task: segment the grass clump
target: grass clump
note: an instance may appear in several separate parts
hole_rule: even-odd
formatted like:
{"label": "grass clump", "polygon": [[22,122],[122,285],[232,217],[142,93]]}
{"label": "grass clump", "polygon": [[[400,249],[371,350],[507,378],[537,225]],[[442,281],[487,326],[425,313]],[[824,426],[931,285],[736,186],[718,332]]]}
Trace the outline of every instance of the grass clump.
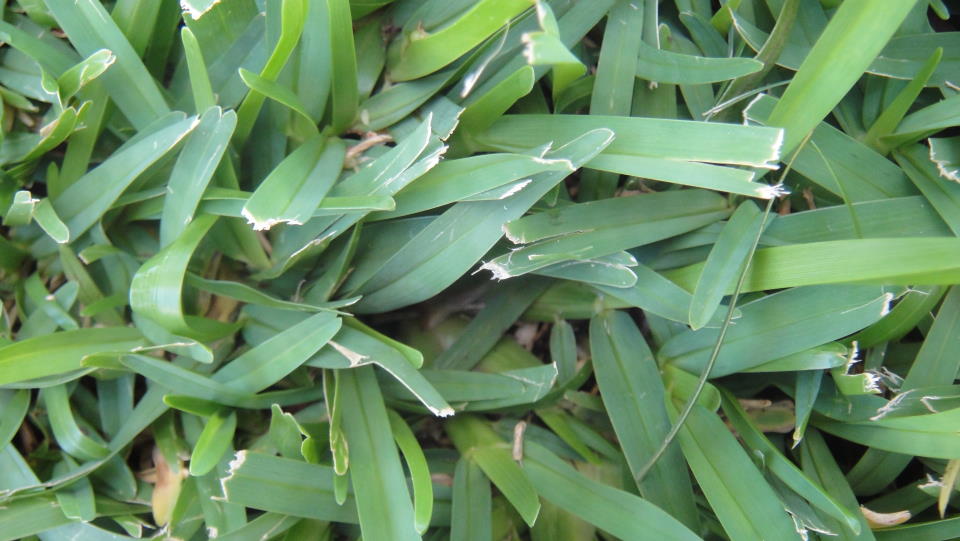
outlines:
{"label": "grass clump", "polygon": [[960,534],[953,496],[960,467],[956,339],[960,334],[960,143],[956,20],[941,0],[760,1],[650,0],[181,0],[43,0],[1,4],[0,285],[0,539],[433,540],[956,539]]}

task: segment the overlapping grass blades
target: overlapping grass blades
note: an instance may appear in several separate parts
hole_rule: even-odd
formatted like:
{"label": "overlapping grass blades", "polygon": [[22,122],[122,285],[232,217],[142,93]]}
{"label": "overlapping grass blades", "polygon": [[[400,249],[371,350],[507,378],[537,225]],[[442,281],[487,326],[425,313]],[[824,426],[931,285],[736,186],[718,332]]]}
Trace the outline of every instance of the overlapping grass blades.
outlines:
{"label": "overlapping grass blades", "polygon": [[960,334],[960,94],[960,22],[953,6],[939,0],[481,0],[17,0],[0,9],[0,539],[438,540],[959,539],[960,405],[957,347]]}

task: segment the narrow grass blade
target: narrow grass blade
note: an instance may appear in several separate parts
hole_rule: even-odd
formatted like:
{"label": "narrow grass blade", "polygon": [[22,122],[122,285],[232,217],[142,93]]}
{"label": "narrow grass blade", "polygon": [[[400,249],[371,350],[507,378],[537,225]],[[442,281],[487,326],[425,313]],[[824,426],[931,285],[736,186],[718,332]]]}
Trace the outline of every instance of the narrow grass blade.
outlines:
{"label": "narrow grass blade", "polygon": [[333,499],[332,486],[334,474],[330,467],[277,457],[241,449],[231,462],[228,474],[221,482],[226,501],[261,510],[288,515],[357,524],[357,508],[352,496],[342,505],[338,505]]}
{"label": "narrow grass blade", "polygon": [[942,173],[925,155],[924,148],[919,145],[912,145],[894,153],[894,157],[909,178],[929,202],[943,221],[955,235],[960,234],[960,185],[941,179]]}
{"label": "narrow grass blade", "polygon": [[714,316],[725,294],[732,287],[742,271],[752,246],[753,239],[757,237],[762,221],[761,211],[751,202],[747,201],[740,205],[727,222],[713,246],[703,267],[703,271],[694,290],[690,303],[689,318],[691,328],[697,330],[707,325]]}
{"label": "narrow grass blade", "polygon": [[[816,286],[788,289],[739,306],[743,316],[727,331],[722,350],[710,375],[714,377],[733,373],[841,338],[878,320],[888,311],[893,294],[874,286]],[[709,358],[720,329],[707,329],[681,333],[670,340],[656,353],[661,362],[671,363],[693,373],[700,373]]]}
{"label": "narrow grass blade", "polygon": [[194,476],[201,476],[211,471],[228,451],[231,445],[237,425],[237,417],[235,412],[227,410],[221,410],[207,419],[206,423],[193,449],[190,459],[190,474]]}
{"label": "narrow grass blade", "polygon": [[329,311],[339,307],[351,304],[352,300],[336,301],[317,305],[281,300],[267,294],[262,291],[238,282],[227,280],[210,280],[188,273],[186,277],[187,284],[200,290],[231,298],[245,303],[274,308],[304,312],[314,312]]}
{"label": "narrow grass blade", "polygon": [[455,469],[453,481],[453,505],[451,515],[451,530],[450,537],[451,541],[486,541],[492,537],[491,516],[492,508],[490,482],[476,463],[468,458],[462,456],[458,461]]}
{"label": "narrow grass blade", "polygon": [[760,538],[795,539],[799,538],[778,497],[750,459],[718,417],[700,406],[695,406],[680,433],[680,442],[685,456],[699,485],[716,513],[726,533],[733,539],[756,539]]}
{"label": "narrow grass blade", "polygon": [[558,24],[551,8],[546,2],[536,1],[535,5],[537,18],[541,31],[524,33],[520,38],[524,45],[523,56],[531,66],[552,66],[552,92],[554,99],[575,80],[585,74],[586,66],[566,47],[561,38]]}
{"label": "narrow grass blade", "polygon": [[716,166],[693,161],[680,161],[625,154],[603,154],[590,161],[587,167],[593,170],[629,175],[696,187],[768,199],[772,196],[768,185],[755,182],[756,173],[747,170]]}
{"label": "narrow grass blade", "polygon": [[66,244],[71,241],[69,228],[64,223],[57,214],[49,199],[45,198],[39,201],[34,210],[34,219],[36,222],[52,240],[59,244]]}
{"label": "narrow grass blade", "polygon": [[[359,293],[366,295],[355,307],[360,314],[375,305],[379,311],[402,306],[428,298],[458,278],[478,261],[503,235],[502,225],[519,217],[567,175],[566,171],[540,173],[535,176],[533,182],[518,193],[505,200],[458,203],[434,221],[384,264],[384,270],[377,274]],[[585,134],[580,138],[547,154],[547,158],[569,160],[573,168],[597,154],[611,141],[611,131],[600,129]],[[429,284],[422,280],[421,276],[430,276]]]}
{"label": "narrow grass blade", "polygon": [[676,322],[688,322],[691,296],[688,292],[658,273],[644,265],[631,266],[631,271],[637,275],[637,283],[633,286],[626,288],[617,288],[601,286],[595,286],[597,290],[608,296],[622,301],[629,306],[633,306]]}
{"label": "narrow grass blade", "polygon": [[867,132],[864,141],[867,145],[883,153],[889,149],[879,140],[893,132],[906,114],[909,108],[926,85],[943,56],[943,48],[937,48],[911,81],[896,97],[876,120]]}
{"label": "narrow grass blade", "polygon": [[[529,273],[559,262],[588,260],[614,254],[623,250],[647,244],[715,222],[728,214],[725,202],[708,192],[700,192],[704,197],[696,197],[684,192],[665,192],[667,193],[604,200],[578,205],[579,209],[574,208],[571,221],[556,221],[540,232],[535,225],[525,230],[521,224],[509,231],[509,238],[515,242],[528,242],[544,237],[552,237],[519,248],[484,263],[483,268],[492,272],[495,278],[502,279]],[[636,199],[639,207],[651,209],[644,214],[625,217],[612,211],[625,210],[630,206],[615,204],[622,202],[632,203]],[[597,219],[592,228],[578,229],[577,220],[605,212],[606,219]],[[537,215],[531,216],[529,222],[545,221],[553,213],[545,213],[539,221]],[[683,197],[670,197],[675,194]]]}
{"label": "narrow grass blade", "polygon": [[796,148],[801,141],[837,104],[879,53],[913,7],[915,1],[888,2],[878,6],[867,0],[843,3],[834,14],[826,28],[806,57],[769,119],[770,125],[784,127],[787,133],[782,151],[789,152]]}
{"label": "narrow grass blade", "polygon": [[331,121],[334,131],[340,131],[352,124],[357,117],[359,96],[357,84],[357,63],[355,52],[351,16],[351,7],[348,0],[325,0],[330,30],[329,34],[331,85]]}
{"label": "narrow grass blade", "polygon": [[152,127],[148,126],[138,134],[137,140],[131,142],[104,162],[69,186],[61,195],[52,200],[54,209],[68,227],[72,238],[76,239],[102,217],[127,187],[148,167],[167,153],[195,128],[198,122],[195,118],[182,119],[182,116],[171,116],[161,120]]}
{"label": "narrow grass blade", "polygon": [[317,130],[315,122],[297,94],[292,90],[275,81],[268,80],[255,73],[242,68],[239,71],[241,78],[250,89],[259,93],[287,107],[301,116],[311,135],[318,135],[319,131]]}
{"label": "narrow grass blade", "polygon": [[[283,0],[280,8],[281,16],[281,29],[279,37],[259,76],[266,81],[275,81],[288,61],[300,38],[305,22],[308,5],[306,0]],[[267,96],[255,90],[251,90],[244,99],[237,111],[237,127],[233,137],[238,147],[242,147],[250,136],[255,121]]]}
{"label": "narrow grass blade", "polygon": [[181,295],[187,267],[194,252],[206,234],[218,219],[214,216],[204,215],[191,222],[177,239],[142,265],[133,278],[130,288],[130,304],[133,310],[157,323],[171,333],[190,337],[195,334],[184,317]]}
{"label": "narrow grass blade", "polygon": [[372,367],[360,367],[341,372],[340,379],[343,414],[343,427],[350,449],[350,472],[361,528],[365,539],[372,541],[412,540],[420,538],[415,528],[415,514],[397,450],[393,442],[389,421]]}
{"label": "narrow grass blade", "polygon": [[111,51],[116,57],[115,67],[103,75],[102,80],[110,92],[109,96],[135,127],[141,130],[170,110],[154,80],[127,39],[99,2],[92,0],[83,0],[76,2],[68,0],[48,0],[46,5],[77,50],[84,56],[88,56],[103,48]]}
{"label": "narrow grass blade", "polygon": [[382,337],[359,330],[347,325],[335,336],[330,345],[310,361],[310,365],[328,368],[341,368],[358,367],[369,364],[376,364],[395,378],[435,415],[443,417],[453,415],[454,411],[445,399],[429,382],[417,368],[394,344]]}
{"label": "narrow grass blade", "polygon": [[522,189],[529,181],[530,176],[547,171],[569,169],[562,161],[550,161],[531,156],[508,154],[489,154],[454,160],[444,160],[424,175],[399,192],[395,198],[397,207],[394,211],[374,214],[370,219],[388,219],[413,214],[459,201],[518,180],[522,182],[503,194],[500,198],[504,199]]}
{"label": "narrow grass blade", "polygon": [[214,380],[240,391],[250,393],[257,392],[278,381],[300,366],[325,345],[341,328],[341,319],[330,313],[318,313],[287,329],[243,354],[224,366],[213,375]]}
{"label": "narrow grass blade", "polygon": [[921,320],[928,317],[933,309],[940,301],[947,292],[946,288],[939,286],[923,286],[912,288],[900,298],[889,314],[879,321],[850,338],[851,341],[856,341],[861,348],[869,348],[885,342],[894,342],[900,339],[914,329]]}
{"label": "narrow grass blade", "polygon": [[446,423],[446,431],[461,452],[476,463],[484,473],[503,494],[528,525],[534,525],[540,510],[540,502],[534,489],[524,472],[513,458],[509,446],[500,440],[494,431],[482,421],[473,416],[459,416]]}
{"label": "narrow grass blade", "polygon": [[640,46],[638,63],[636,70],[637,77],[651,81],[662,83],[697,85],[723,81],[745,76],[762,70],[763,64],[754,59],[744,58],[713,58],[688,55],[655,48],[644,43]]}
{"label": "narrow grass blade", "polygon": [[[71,485],[58,490],[55,494],[61,509],[66,517],[75,521],[90,522],[96,518],[97,512],[93,488],[89,478],[82,478]],[[77,463],[65,455],[62,460],[54,466],[54,477],[61,477],[77,467]]]}
{"label": "narrow grass blade", "polygon": [[0,384],[5,384],[61,374],[81,368],[81,362],[84,357],[100,353],[129,351],[144,344],[143,336],[135,329],[127,327],[106,327],[104,328],[87,328],[41,336],[9,344],[0,348]]}
{"label": "narrow grass blade", "polygon": [[432,367],[439,370],[471,370],[500,339],[504,332],[512,326],[527,308],[546,288],[547,282],[536,278],[519,280],[509,283],[485,299],[485,307],[467,326],[456,342],[442,352],[432,363]]}
{"label": "narrow grass blade", "polygon": [[443,68],[490,36],[499,28],[531,6],[530,0],[483,0],[472,6],[453,22],[438,31],[429,33],[419,29],[404,35],[393,44],[388,51],[387,63],[390,76],[393,80],[403,81],[421,77]]}
{"label": "narrow grass blade", "polygon": [[199,114],[216,104],[216,98],[209,77],[201,48],[196,37],[187,25],[181,29],[181,40],[183,44],[184,54],[188,69],[195,111]]}
{"label": "narrow grass blade", "polygon": [[0,405],[5,413],[2,419],[0,417],[0,446],[4,446],[11,441],[19,429],[21,424],[29,409],[31,398],[31,394],[29,390],[25,389],[14,390],[2,389],[0,392]]}
{"label": "narrow grass blade", "polygon": [[[615,536],[624,539],[641,539],[649,537],[666,540],[695,540],[700,538],[678,521],[656,506],[635,495],[595,481],[578,472],[575,468],[546,449],[532,442],[526,442],[524,452],[524,470],[539,494],[547,501]],[[623,516],[630,516],[635,520],[623,521]]]}
{"label": "narrow grass blade", "polygon": [[[954,283],[960,270],[960,261],[956,261],[953,254],[960,244],[954,238],[912,238],[908,239],[871,239],[818,242],[760,249],[756,254],[744,286],[745,292],[810,285],[858,282],[903,285],[918,283],[933,285]],[[700,271],[702,264],[697,264],[665,274],[684,288],[694,288],[694,275]]]}
{"label": "narrow grass blade", "polygon": [[338,139],[318,136],[305,142],[285,159],[259,186],[244,206],[241,212],[255,230],[265,230],[281,223],[301,225],[311,218],[322,200],[338,177],[345,153],[345,145]]}
{"label": "narrow grass blade", "polygon": [[861,528],[860,518],[837,501],[809,478],[796,466],[791,462],[754,426],[733,395],[721,390],[724,411],[733,426],[749,448],[765,457],[764,466],[787,486],[815,507],[842,523],[854,534],[858,534]]}
{"label": "narrow grass blade", "polygon": [[434,496],[430,473],[425,455],[413,432],[404,420],[395,411],[387,410],[394,438],[403,455],[412,482],[414,497],[414,503],[415,527],[420,534],[424,534],[429,526],[434,504]]}
{"label": "narrow grass blade", "polygon": [[[799,148],[792,164],[792,169],[837,196],[845,195],[851,202],[868,201],[913,195],[915,192],[903,172],[880,154],[853,137],[825,122],[821,122],[813,127],[810,143]],[[780,102],[765,94],[760,94],[748,105],[743,114],[746,120],[772,126],[770,119],[773,112]]]}
{"label": "narrow grass blade", "polygon": [[531,66],[525,66],[519,69],[483,94],[471,96],[471,99],[465,102],[465,108],[460,118],[460,129],[457,133],[479,133],[489,127],[497,118],[501,116],[518,100],[529,93],[532,89],[535,81],[535,72]]}
{"label": "narrow grass blade", "polygon": [[781,129],[649,118],[594,115],[530,115],[506,115],[493,124],[489,130],[477,136],[477,143],[486,149],[509,151],[534,148],[553,141],[557,144],[568,142],[588,130],[603,128],[612,130],[616,138],[602,153],[606,155],[626,155],[773,168],[780,155]]}
{"label": "narrow grass blade", "polygon": [[87,435],[79,426],[71,406],[69,393],[64,385],[55,385],[43,389],[40,394],[48,413],[53,434],[58,444],[65,452],[82,461],[91,461],[105,459],[111,454],[109,450],[98,436]]}
{"label": "narrow grass blade", "polygon": [[201,117],[198,125],[186,142],[170,175],[170,181],[167,186],[160,226],[160,246],[165,247],[174,241],[184,230],[191,221],[205,191],[226,149],[236,124],[236,114],[231,111],[224,113],[218,106],[205,111]]}
{"label": "narrow grass blade", "polygon": [[941,176],[950,180],[956,181],[960,181],[960,138],[956,137],[950,137],[946,138],[929,138],[930,154],[930,158],[936,165]]}
{"label": "narrow grass blade", "polygon": [[[664,391],[653,355],[639,331],[625,312],[613,311],[592,318],[590,325],[590,344],[595,376],[603,394],[605,406],[634,477],[656,451],[660,443],[670,430],[670,422],[664,404],[665,400]],[[679,450],[675,445],[657,463],[639,485],[641,495],[669,513],[692,529],[698,524],[696,510],[690,505],[693,500],[692,491]]]}

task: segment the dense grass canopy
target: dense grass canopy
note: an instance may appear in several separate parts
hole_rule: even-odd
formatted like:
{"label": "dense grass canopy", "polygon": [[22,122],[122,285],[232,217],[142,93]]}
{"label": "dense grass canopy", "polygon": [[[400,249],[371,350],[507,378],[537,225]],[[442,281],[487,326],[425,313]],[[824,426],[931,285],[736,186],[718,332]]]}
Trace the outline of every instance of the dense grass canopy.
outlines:
{"label": "dense grass canopy", "polygon": [[960,538],[960,478],[960,196],[960,31],[944,0],[43,0],[0,2],[0,526],[0,539],[108,541],[142,539],[437,541],[756,540],[943,540]]}

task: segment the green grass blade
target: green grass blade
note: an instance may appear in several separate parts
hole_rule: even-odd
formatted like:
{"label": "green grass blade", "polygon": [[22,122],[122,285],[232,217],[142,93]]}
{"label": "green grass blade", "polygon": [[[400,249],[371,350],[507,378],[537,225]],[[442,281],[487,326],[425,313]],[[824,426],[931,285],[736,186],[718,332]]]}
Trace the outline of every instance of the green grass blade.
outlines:
{"label": "green grass blade", "polygon": [[717,416],[697,405],[692,411],[679,435],[684,454],[697,481],[718,517],[726,533],[733,539],[795,539],[799,538],[778,497],[742,448]]}
{"label": "green grass blade", "polygon": [[[671,429],[664,403],[664,391],[653,355],[639,331],[625,312],[614,311],[603,314],[590,320],[590,345],[595,375],[604,398],[604,403],[634,478]],[[639,485],[640,492],[646,499],[665,510],[692,529],[696,528],[698,521],[688,477],[678,448],[674,445],[657,463]]]}
{"label": "green grass blade", "polygon": [[355,329],[349,324],[341,329],[331,342],[330,346],[324,349],[318,356],[311,359],[310,365],[328,368],[340,368],[355,367],[373,363],[382,368],[397,380],[435,415],[443,417],[454,414],[454,410],[444,398],[429,382],[417,368],[404,354],[402,350],[380,336]]}
{"label": "green grass blade", "polygon": [[[281,7],[281,32],[276,44],[259,75],[263,80],[274,81],[279,77],[282,70],[287,63],[300,38],[303,29],[308,7],[306,0],[283,0]],[[237,128],[234,134],[234,139],[238,147],[243,147],[250,135],[255,121],[260,111],[266,96],[252,88],[244,99],[237,112]]]}
{"label": "green grass blade", "polygon": [[53,434],[60,447],[67,453],[80,460],[91,461],[107,458],[110,454],[109,450],[102,442],[101,438],[88,435],[79,426],[71,406],[69,393],[64,385],[55,385],[43,389],[39,395],[47,409]]}
{"label": "green grass blade", "polygon": [[474,4],[453,22],[438,31],[429,33],[421,29],[416,29],[398,39],[388,50],[387,63],[390,77],[397,81],[404,81],[425,76],[443,68],[490,36],[499,28],[532,6],[530,0],[484,0]]}
{"label": "green grass blade", "polygon": [[236,124],[236,114],[231,111],[224,113],[218,106],[207,110],[201,115],[199,123],[186,142],[171,173],[165,197],[160,227],[160,245],[164,248],[182,234],[186,227],[193,219],[196,208],[226,149]]}
{"label": "green grass blade", "polygon": [[458,416],[446,423],[446,431],[462,454],[477,464],[483,472],[501,492],[528,525],[534,525],[540,510],[540,502],[532,485],[512,455],[507,443],[501,441],[494,431],[482,421],[473,416]]}
{"label": "green grass blade", "polygon": [[329,341],[341,329],[341,319],[333,314],[324,312],[316,314],[274,336],[233,360],[215,373],[212,379],[239,391],[251,393],[260,391],[278,381],[303,364]]}
{"label": "green grass blade", "polygon": [[761,70],[764,64],[753,59],[745,58],[711,58],[678,53],[656,48],[642,43],[640,47],[636,75],[645,80],[662,83],[695,85],[718,82],[743,77]]}
{"label": "green grass blade", "polygon": [[345,146],[340,139],[317,136],[305,142],[292,153],[263,181],[244,206],[241,212],[255,230],[265,230],[281,223],[301,225],[310,219],[322,200],[338,177],[345,153]]}
{"label": "green grass blade", "polygon": [[419,538],[415,526],[415,515],[397,450],[392,438],[389,420],[371,367],[360,367],[341,372],[340,379],[344,429],[350,451],[350,472],[363,538],[373,541],[413,540]]}
{"label": "green grass blade", "polygon": [[216,98],[209,77],[201,48],[196,37],[187,25],[181,29],[181,39],[188,68],[195,111],[199,114],[216,104]]}
{"label": "green grass blade", "polygon": [[339,132],[352,124],[358,115],[359,92],[357,85],[357,63],[355,52],[351,18],[351,9],[348,0],[325,0],[330,28],[329,36],[331,63],[331,123],[335,132]]}
{"label": "green grass blade", "polygon": [[338,505],[333,498],[332,485],[334,474],[330,467],[277,457],[245,450],[237,452],[226,477],[220,479],[226,501],[248,507],[281,514],[357,524],[357,508],[352,496],[342,505]]}
{"label": "green grass blade", "polygon": [[188,324],[184,317],[181,296],[186,270],[189,262],[201,241],[217,220],[216,216],[204,215],[192,221],[177,239],[142,265],[133,278],[130,288],[130,304],[133,310],[157,323],[171,333],[191,337],[195,332]]}
{"label": "green grass blade", "polygon": [[140,132],[137,139],[72,184],[59,196],[51,200],[57,213],[70,229],[71,238],[77,238],[99,220],[127,187],[148,167],[168,152],[197,126],[197,119],[170,116]]}
{"label": "green grass blade", "polygon": [[[788,289],[739,306],[743,316],[727,331],[723,347],[711,372],[712,377],[733,373],[841,338],[878,320],[886,313],[894,295],[875,286],[839,286],[835,285]],[[694,373],[701,372],[709,358],[720,329],[705,328],[700,330],[684,332],[669,340],[657,353],[659,359]]]}
{"label": "green grass blade", "polygon": [[49,199],[45,198],[39,201],[34,210],[34,218],[37,223],[51,239],[60,244],[67,244],[71,241],[69,228],[63,222],[57,214]]}
{"label": "green grass blade", "polygon": [[302,119],[306,121],[305,125],[310,127],[311,135],[316,135],[320,132],[316,128],[316,124],[299,97],[295,92],[279,83],[264,78],[257,74],[243,68],[239,70],[241,78],[244,82],[251,90],[259,93],[289,108],[301,116]]}
{"label": "green grass blade", "polygon": [[[71,485],[59,490],[55,494],[59,505],[65,516],[72,520],[83,522],[90,522],[96,518],[97,513],[92,484],[88,478],[82,478]],[[78,464],[67,456],[64,456],[62,461],[58,462],[54,467],[54,476],[59,477],[76,468]]]}
{"label": "green grass blade", "polygon": [[439,370],[468,370],[473,368],[500,339],[504,332],[512,326],[535,298],[543,292],[547,285],[546,281],[534,279],[523,279],[512,282],[485,299],[485,307],[467,326],[456,342],[442,352],[432,363],[432,367]]}
{"label": "green grass blade", "polygon": [[458,461],[455,469],[453,481],[453,504],[451,518],[451,528],[450,537],[451,541],[485,541],[493,537],[491,515],[492,509],[490,483],[476,463],[468,458],[462,456]]}
{"label": "green grass blade", "polygon": [[[542,196],[566,176],[566,171],[541,173],[535,176],[532,183],[515,195],[505,200],[458,203],[422,231],[385,264],[384,271],[378,273],[359,293],[366,295],[355,307],[359,313],[374,305],[379,310],[402,306],[428,298],[458,278],[477,262],[503,235],[502,225],[521,216]],[[611,141],[609,130],[595,130],[545,156],[551,159],[568,159],[574,167],[592,157]],[[419,272],[432,277],[429,284],[417,278]],[[443,243],[436,242],[444,235],[447,240]]]}
{"label": "green grass blade", "polygon": [[[413,214],[459,201],[518,180],[524,181],[532,175],[547,171],[568,169],[564,163],[546,161],[530,156],[511,154],[489,154],[454,160],[445,160],[399,192],[395,198],[397,207],[394,211],[374,214],[372,220],[393,218]],[[522,188],[525,184],[507,191],[512,193]]]}
{"label": "green grass blade", "polygon": [[734,397],[728,392],[721,391],[724,411],[733,426],[749,448],[765,457],[764,466],[787,486],[814,506],[835,519],[840,521],[855,534],[859,534],[861,527],[859,517],[843,506],[810,479],[781,453],[776,448],[749,419]]}
{"label": "green grass blade", "polygon": [[231,445],[237,424],[237,417],[235,412],[226,410],[220,410],[207,419],[206,423],[193,449],[190,459],[190,474],[194,476],[201,476],[211,471],[228,451]]}
{"label": "green grass blade", "polygon": [[136,329],[125,327],[107,327],[105,328],[86,328],[37,337],[13,343],[0,348],[0,384],[5,384],[61,374],[80,369],[82,359],[87,356],[100,353],[129,351],[144,344],[143,336]]}
{"label": "green grass blade", "polygon": [[481,132],[490,126],[497,118],[501,116],[518,100],[529,93],[532,89],[535,81],[535,73],[532,67],[524,66],[505,78],[485,93],[471,96],[464,104],[465,108],[460,118],[460,131],[456,132],[469,134]]}
{"label": "green grass blade", "polygon": [[691,328],[697,330],[707,325],[714,316],[725,294],[733,285],[742,272],[752,245],[753,239],[758,235],[762,220],[761,212],[752,202],[746,201],[740,205],[727,222],[708,256],[690,302],[689,319]]}
{"label": "green grass blade", "polygon": [[[539,494],[546,500],[609,533],[623,539],[642,539],[648,537],[666,540],[695,540],[700,538],[678,521],[656,506],[635,495],[595,481],[578,472],[575,468],[544,448],[528,441],[525,445],[524,470]],[[632,520],[622,520],[629,515]]]}
{"label": "green grass blade", "polygon": [[403,456],[412,481],[414,500],[415,529],[421,534],[425,533],[429,526],[434,504],[434,499],[432,483],[426,457],[413,432],[401,416],[392,410],[387,410],[394,438]]}
{"label": "green grass blade", "polygon": [[[954,238],[913,238],[909,239],[871,239],[818,242],[758,249],[744,285],[744,292],[809,285],[857,282],[898,285],[920,283],[932,285],[954,283],[960,267],[953,257],[954,247],[959,245]],[[693,288],[695,277],[702,267],[700,263],[665,273],[683,288]]]}
{"label": "green grass blade", "polygon": [[858,0],[851,2],[845,2],[837,10],[805,59],[769,119],[770,125],[783,127],[787,130],[782,152],[788,153],[795,149],[799,144],[836,105],[857,80],[887,43],[914,5],[914,1],[889,1],[878,4],[865,0]]}
{"label": "green grass blade", "polygon": [[141,129],[170,111],[155,81],[146,69],[133,47],[101,5],[96,0],[83,0],[76,2],[65,0],[46,0],[47,7],[78,51],[84,56],[88,56],[101,49],[107,49],[116,56],[116,66],[104,75],[102,79],[110,92],[110,97],[135,127]]}
{"label": "green grass blade", "polygon": [[943,48],[937,48],[911,81],[896,97],[871,126],[864,138],[864,143],[882,153],[888,149],[880,142],[881,138],[892,133],[906,114],[909,108],[926,85],[943,56]]}
{"label": "green grass blade", "polygon": [[777,129],[714,123],[708,123],[650,118],[604,116],[600,115],[505,115],[491,126],[489,130],[477,136],[477,141],[484,149],[514,151],[535,148],[554,141],[557,145],[570,141],[588,130],[603,128],[612,130],[616,138],[603,151],[603,155],[618,155],[639,156],[771,168],[780,157],[780,143],[783,132]]}

